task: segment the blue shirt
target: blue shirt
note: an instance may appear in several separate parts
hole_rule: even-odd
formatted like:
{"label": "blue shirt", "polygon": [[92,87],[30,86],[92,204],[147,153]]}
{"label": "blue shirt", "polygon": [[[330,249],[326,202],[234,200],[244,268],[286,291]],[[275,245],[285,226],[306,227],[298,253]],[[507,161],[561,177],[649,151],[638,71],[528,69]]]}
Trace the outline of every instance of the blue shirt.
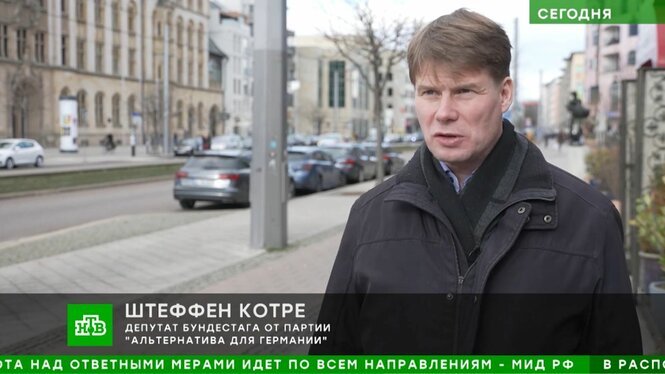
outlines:
{"label": "blue shirt", "polygon": [[461,185],[456,175],[452,172],[452,171],[447,165],[445,162],[439,160],[440,164],[442,167],[447,177],[448,177],[452,184],[457,194],[461,193],[460,192],[466,185],[473,176],[473,173],[475,173],[475,171],[464,180],[463,180]]}

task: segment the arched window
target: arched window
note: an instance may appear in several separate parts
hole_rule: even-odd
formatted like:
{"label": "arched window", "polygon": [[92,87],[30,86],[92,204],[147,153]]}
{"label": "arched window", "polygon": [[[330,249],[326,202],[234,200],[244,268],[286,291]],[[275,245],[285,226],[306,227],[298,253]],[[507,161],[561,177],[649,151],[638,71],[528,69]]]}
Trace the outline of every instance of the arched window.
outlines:
{"label": "arched window", "polygon": [[88,0],[77,0],[76,7],[76,19],[81,22],[85,22],[86,20],[86,4]]}
{"label": "arched window", "polygon": [[177,119],[177,126],[179,129],[183,129],[183,103],[180,99],[179,101],[177,101],[176,111]]}
{"label": "arched window", "polygon": [[118,2],[119,1],[114,1],[111,6],[112,12],[111,11],[111,16],[112,18],[111,23],[113,30],[119,31],[120,29],[120,6]]}
{"label": "arched window", "polygon": [[181,17],[179,17],[177,21],[177,25],[176,42],[178,46],[182,46],[183,42],[183,21]]}
{"label": "arched window", "polygon": [[128,7],[127,13],[128,21],[128,25],[127,25],[129,33],[134,33],[135,31],[136,6],[134,2],[135,1],[131,1]]}
{"label": "arched window", "polygon": [[209,130],[212,136],[216,134],[216,122],[218,114],[218,109],[216,105],[212,106],[214,107],[211,107],[208,120],[209,124]]}
{"label": "arched window", "polygon": [[70,91],[68,87],[64,87],[61,91],[60,93],[60,97],[65,97],[70,96]]}
{"label": "arched window", "polygon": [[105,5],[103,0],[95,0],[94,4],[95,8],[95,23],[99,26],[103,26],[104,24],[104,7]]}
{"label": "arched window", "polygon": [[122,127],[122,125],[120,119],[120,96],[119,94],[115,94],[112,98],[112,121],[113,127]]}
{"label": "arched window", "polygon": [[104,110],[103,105],[104,95],[102,92],[98,92],[95,96],[95,122],[96,126],[101,128],[105,127],[104,118]]}
{"label": "arched window", "polygon": [[194,39],[194,26],[193,22],[190,21],[188,25],[187,32],[187,48],[189,49],[193,49],[194,43],[193,37]]}
{"label": "arched window", "polygon": [[193,134],[194,127],[196,120],[195,115],[195,111],[194,106],[190,105],[188,109],[187,126],[187,132],[191,137]]}
{"label": "arched window", "polygon": [[203,107],[203,103],[199,103],[198,108],[197,118],[198,122],[198,127],[200,130],[204,130],[204,126],[203,115],[204,111]]}
{"label": "arched window", "polygon": [[198,46],[200,51],[203,51],[205,48],[204,39],[205,31],[204,27],[202,23],[199,24],[198,39]]}
{"label": "arched window", "polygon": [[134,96],[133,94],[129,96],[127,104],[127,110],[128,118],[127,123],[129,124],[130,128],[133,128],[132,115],[136,110],[135,105],[135,94]]}
{"label": "arched window", "polygon": [[77,92],[78,112],[78,122],[80,127],[88,127],[87,115],[86,102],[86,93],[83,89]]}

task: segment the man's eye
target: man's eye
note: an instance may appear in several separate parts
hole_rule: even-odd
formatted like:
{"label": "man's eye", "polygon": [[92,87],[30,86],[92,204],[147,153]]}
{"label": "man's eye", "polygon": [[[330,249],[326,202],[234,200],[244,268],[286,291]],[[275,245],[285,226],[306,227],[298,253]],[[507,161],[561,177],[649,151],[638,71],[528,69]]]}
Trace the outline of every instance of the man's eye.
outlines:
{"label": "man's eye", "polygon": [[423,90],[421,94],[424,96],[428,96],[436,94],[434,90],[425,90],[424,92]]}
{"label": "man's eye", "polygon": [[463,88],[461,88],[457,90],[456,91],[457,94],[463,94],[469,93],[473,92],[469,89]]}

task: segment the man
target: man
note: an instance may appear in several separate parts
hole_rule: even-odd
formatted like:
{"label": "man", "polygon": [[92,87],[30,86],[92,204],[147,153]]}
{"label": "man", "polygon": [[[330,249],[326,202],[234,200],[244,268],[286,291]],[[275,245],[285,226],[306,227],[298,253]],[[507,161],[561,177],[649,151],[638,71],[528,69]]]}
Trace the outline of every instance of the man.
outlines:
{"label": "man", "polygon": [[538,149],[515,131],[511,123],[501,118],[512,102],[514,86],[509,74],[511,44],[503,28],[482,15],[462,9],[433,21],[416,35],[407,49],[411,81],[415,86],[415,107],[426,140],[405,168],[395,176],[362,196],[353,206],[328,285],[319,320],[332,326],[322,345],[313,346],[310,353],[367,354],[576,354],[641,353],[641,339],[624,258],[620,217],[610,201],[578,179],[546,162]]}

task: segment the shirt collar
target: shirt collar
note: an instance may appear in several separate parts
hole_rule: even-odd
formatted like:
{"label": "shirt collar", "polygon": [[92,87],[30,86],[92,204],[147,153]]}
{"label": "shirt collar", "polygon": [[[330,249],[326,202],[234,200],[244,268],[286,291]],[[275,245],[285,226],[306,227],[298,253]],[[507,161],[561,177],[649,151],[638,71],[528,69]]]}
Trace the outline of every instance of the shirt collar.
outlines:
{"label": "shirt collar", "polygon": [[461,190],[465,187],[473,176],[475,170],[466,178],[462,182],[461,184],[456,176],[444,161],[438,160],[443,169],[446,175],[449,179],[453,186],[457,194],[459,194]]}

